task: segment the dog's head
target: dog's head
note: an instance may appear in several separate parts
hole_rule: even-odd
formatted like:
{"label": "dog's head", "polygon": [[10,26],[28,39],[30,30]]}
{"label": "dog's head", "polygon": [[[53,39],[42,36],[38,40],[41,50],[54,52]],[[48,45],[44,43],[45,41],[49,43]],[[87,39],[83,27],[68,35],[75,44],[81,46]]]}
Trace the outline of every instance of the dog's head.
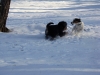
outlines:
{"label": "dog's head", "polygon": [[58,23],[59,28],[62,30],[66,30],[67,28],[67,22],[63,21],[62,21]]}
{"label": "dog's head", "polygon": [[73,24],[77,24],[77,23],[81,22],[81,19],[77,18],[76,18],[71,22],[72,26]]}

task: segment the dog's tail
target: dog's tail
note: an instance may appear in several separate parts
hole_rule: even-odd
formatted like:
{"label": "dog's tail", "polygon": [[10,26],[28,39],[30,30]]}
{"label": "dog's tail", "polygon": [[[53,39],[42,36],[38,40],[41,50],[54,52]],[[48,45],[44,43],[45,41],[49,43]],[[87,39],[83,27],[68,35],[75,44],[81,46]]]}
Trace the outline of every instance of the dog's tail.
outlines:
{"label": "dog's tail", "polygon": [[52,24],[53,24],[55,23],[51,22],[47,24],[46,28],[47,28]]}

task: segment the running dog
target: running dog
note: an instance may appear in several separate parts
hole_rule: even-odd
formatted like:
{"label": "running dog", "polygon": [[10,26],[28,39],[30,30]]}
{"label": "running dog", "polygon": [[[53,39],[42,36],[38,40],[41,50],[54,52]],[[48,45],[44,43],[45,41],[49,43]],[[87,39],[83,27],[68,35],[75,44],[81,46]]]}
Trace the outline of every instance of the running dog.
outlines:
{"label": "running dog", "polygon": [[72,30],[72,33],[77,35],[78,34],[84,30],[84,23],[80,20],[82,19],[76,18],[70,23],[73,25],[75,25]]}
{"label": "running dog", "polygon": [[66,35],[65,29],[66,31],[67,27],[67,23],[64,21],[59,22],[57,25],[56,24],[55,26],[53,22],[51,22],[46,25],[45,36],[46,34],[46,38],[47,40],[50,36],[52,40],[58,36],[62,37],[62,36]]}

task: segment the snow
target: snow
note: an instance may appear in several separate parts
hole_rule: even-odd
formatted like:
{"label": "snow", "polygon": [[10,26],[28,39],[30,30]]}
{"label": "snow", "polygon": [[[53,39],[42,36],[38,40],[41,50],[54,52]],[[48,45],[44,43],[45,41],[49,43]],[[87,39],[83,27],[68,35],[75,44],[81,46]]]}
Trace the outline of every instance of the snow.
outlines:
{"label": "snow", "polygon": [[[70,0],[66,1],[66,0],[61,1],[51,0],[44,1],[40,0],[24,0],[26,1],[20,0],[12,0],[11,5],[11,6],[7,22],[7,27],[11,29],[13,31],[9,33],[0,33],[0,75],[100,75],[100,57],[99,59],[100,53],[100,7],[100,1],[98,0]],[[58,37],[57,39],[53,41],[47,40],[45,38],[45,28],[47,23],[50,22],[54,22],[56,25],[59,21],[63,21],[63,20],[67,22],[68,24],[68,30],[69,34],[61,38]],[[78,36],[71,35],[72,26],[70,23],[75,17],[81,18],[85,25],[85,31]]]}

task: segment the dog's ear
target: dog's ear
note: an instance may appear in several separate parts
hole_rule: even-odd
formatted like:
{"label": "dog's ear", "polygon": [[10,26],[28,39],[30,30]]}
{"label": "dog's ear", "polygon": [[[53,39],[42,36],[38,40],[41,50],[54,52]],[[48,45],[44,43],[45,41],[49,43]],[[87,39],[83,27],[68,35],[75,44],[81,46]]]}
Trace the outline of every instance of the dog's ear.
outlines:
{"label": "dog's ear", "polygon": [[67,22],[63,21],[61,21],[57,24],[59,25],[63,25],[67,26]]}
{"label": "dog's ear", "polygon": [[76,22],[81,22],[81,19],[79,18],[75,18],[73,21],[73,23]]}
{"label": "dog's ear", "polygon": [[63,21],[62,21],[58,23],[59,28],[61,31],[65,30],[65,27],[67,30],[67,22]]}
{"label": "dog's ear", "polygon": [[80,18],[76,18],[76,21],[81,22],[81,19]]}
{"label": "dog's ear", "polygon": [[81,22],[81,19],[79,17],[79,22]]}

